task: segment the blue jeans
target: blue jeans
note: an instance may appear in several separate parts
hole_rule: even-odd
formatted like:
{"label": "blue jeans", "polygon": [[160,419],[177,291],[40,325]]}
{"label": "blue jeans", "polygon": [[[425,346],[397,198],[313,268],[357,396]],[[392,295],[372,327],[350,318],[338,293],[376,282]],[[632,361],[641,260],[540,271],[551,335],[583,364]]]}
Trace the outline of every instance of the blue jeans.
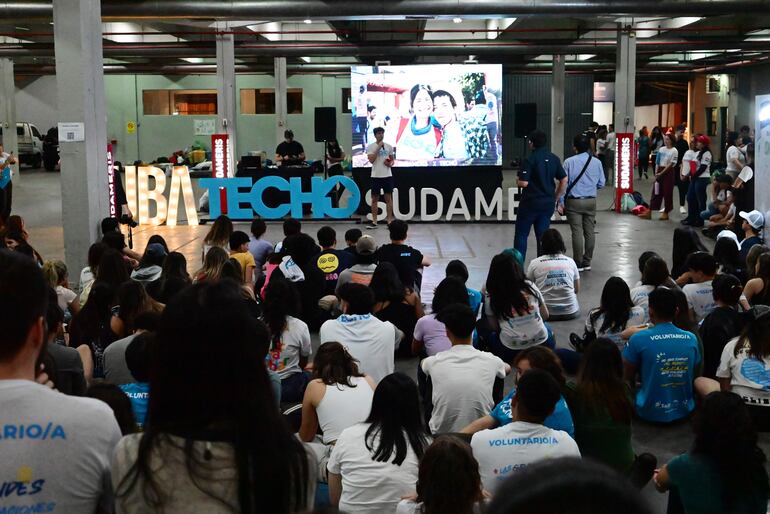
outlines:
{"label": "blue jeans", "polygon": [[[511,364],[519,353],[524,350],[514,350],[502,344],[497,333],[492,331],[488,336],[488,347],[490,352],[497,356],[505,362]],[[548,334],[548,338],[541,345],[553,350],[556,344],[553,332],[547,322],[545,325]]]}
{"label": "blue jeans", "polygon": [[700,217],[705,221],[707,221],[710,217],[715,215],[719,213],[718,209],[714,206],[713,202],[710,202],[705,210],[700,213]]}
{"label": "blue jeans", "polygon": [[525,204],[523,203],[519,204],[515,225],[514,248],[520,252],[523,259],[526,259],[527,245],[527,240],[533,224],[539,253],[540,242],[542,235],[550,226],[550,220],[554,211],[554,202],[549,200],[543,205],[542,201],[539,205]]}
{"label": "blue jeans", "polygon": [[707,208],[707,189],[711,181],[710,178],[698,178],[691,181],[687,196],[688,210],[688,215],[687,220],[690,225],[697,226],[702,226],[704,223],[700,215]]}

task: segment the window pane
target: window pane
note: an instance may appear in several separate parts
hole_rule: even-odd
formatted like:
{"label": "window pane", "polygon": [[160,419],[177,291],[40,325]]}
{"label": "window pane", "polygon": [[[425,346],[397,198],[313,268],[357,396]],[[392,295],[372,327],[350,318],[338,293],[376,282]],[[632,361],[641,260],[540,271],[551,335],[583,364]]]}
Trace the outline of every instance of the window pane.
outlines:
{"label": "window pane", "polygon": [[38,138],[42,138],[42,137],[38,130],[35,126],[31,126],[31,129],[34,136]]}
{"label": "window pane", "polygon": [[17,127],[17,136],[24,136],[24,129],[23,125],[19,126],[18,124]]}
{"label": "window pane", "polygon": [[301,88],[292,88],[287,90],[287,114],[301,114],[303,111],[303,96]]}
{"label": "window pane", "polygon": [[241,105],[240,110],[241,114],[275,114],[275,96],[274,89],[270,88],[263,88],[259,89],[240,89]]}
{"label": "window pane", "polygon": [[148,115],[217,115],[217,95],[216,90],[144,90],[142,94],[143,102],[143,114]]}

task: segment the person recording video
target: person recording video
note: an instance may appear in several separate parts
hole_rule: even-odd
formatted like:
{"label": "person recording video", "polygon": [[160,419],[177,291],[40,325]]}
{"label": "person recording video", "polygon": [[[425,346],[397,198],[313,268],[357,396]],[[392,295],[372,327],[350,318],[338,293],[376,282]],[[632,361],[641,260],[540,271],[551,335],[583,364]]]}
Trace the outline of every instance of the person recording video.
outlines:
{"label": "person recording video", "polygon": [[284,135],[285,141],[281,142],[276,149],[275,161],[278,162],[281,166],[300,165],[305,161],[305,155],[303,146],[298,142],[294,140],[294,134],[292,130],[285,130]]}

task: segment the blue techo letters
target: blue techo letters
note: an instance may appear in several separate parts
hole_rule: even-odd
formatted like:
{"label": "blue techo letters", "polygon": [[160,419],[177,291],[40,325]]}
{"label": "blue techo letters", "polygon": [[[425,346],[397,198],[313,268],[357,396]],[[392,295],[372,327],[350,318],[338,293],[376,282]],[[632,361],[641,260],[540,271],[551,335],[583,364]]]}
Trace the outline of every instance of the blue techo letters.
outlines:
{"label": "blue techo letters", "polygon": [[[250,187],[252,179],[246,177],[226,178],[201,178],[198,185],[209,190],[209,212],[212,219],[221,215],[220,196],[218,190],[223,187],[226,191],[228,216],[232,218],[250,219],[256,214],[261,217],[269,219],[281,218],[290,213],[292,217],[299,218],[303,217],[303,204],[312,204],[312,218],[322,218],[326,216],[333,218],[346,218],[354,213],[360,202],[360,191],[353,180],[344,176],[334,176],[325,180],[319,177],[311,177],[311,190],[307,192],[302,190],[301,178],[293,177],[288,180],[275,176],[267,176],[256,181],[249,192],[238,191]],[[264,205],[263,194],[269,187],[290,193],[290,203],[274,207]],[[330,193],[338,183],[351,192],[351,196],[346,207],[332,207]],[[241,208],[239,204],[249,202],[253,211]]]}

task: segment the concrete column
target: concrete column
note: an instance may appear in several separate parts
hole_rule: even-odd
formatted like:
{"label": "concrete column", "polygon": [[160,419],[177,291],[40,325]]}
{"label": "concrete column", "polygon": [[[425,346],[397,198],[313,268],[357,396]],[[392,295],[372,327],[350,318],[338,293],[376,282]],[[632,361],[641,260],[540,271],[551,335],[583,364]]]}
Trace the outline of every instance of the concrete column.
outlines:
{"label": "concrete column", "polygon": [[286,59],[285,57],[274,58],[275,102],[276,128],[276,142],[280,142],[284,139],[283,135],[284,131],[288,128],[287,123],[287,82]]}
{"label": "concrete column", "polygon": [[[15,83],[14,78],[14,65],[12,59],[0,59],[0,125],[2,128],[3,135],[2,139],[5,152],[12,153],[18,160],[18,139],[16,129]],[[12,165],[13,173],[13,185],[18,186],[21,182],[19,168],[19,164]]]}
{"label": "concrete column", "polygon": [[106,159],[106,117],[104,87],[102,45],[101,0],[56,0],[54,7],[54,32],[59,118],[60,122],[82,123],[84,127],[84,141],[66,141],[60,133],[61,180],[62,188],[62,215],[66,263],[70,270],[77,270],[86,264],[88,246],[97,239],[100,220],[109,215]]}
{"label": "concrete column", "polygon": [[636,59],[636,39],[635,34],[621,24],[619,28],[616,63],[614,117],[615,133],[634,133],[634,125]]}
{"label": "concrete column", "polygon": [[[231,153],[229,157],[230,163],[229,169],[233,175],[235,171],[235,164],[239,156],[236,137],[237,111],[235,76],[234,34],[216,34],[217,83],[217,133],[227,133],[229,137]],[[229,30],[229,25],[225,24],[222,30]]]}
{"label": "concrete column", "polygon": [[564,122],[565,114],[564,110],[565,100],[565,84],[566,80],[565,65],[565,55],[553,55],[552,81],[551,92],[551,130],[550,143],[551,151],[561,159],[564,160],[564,150],[565,126]]}

